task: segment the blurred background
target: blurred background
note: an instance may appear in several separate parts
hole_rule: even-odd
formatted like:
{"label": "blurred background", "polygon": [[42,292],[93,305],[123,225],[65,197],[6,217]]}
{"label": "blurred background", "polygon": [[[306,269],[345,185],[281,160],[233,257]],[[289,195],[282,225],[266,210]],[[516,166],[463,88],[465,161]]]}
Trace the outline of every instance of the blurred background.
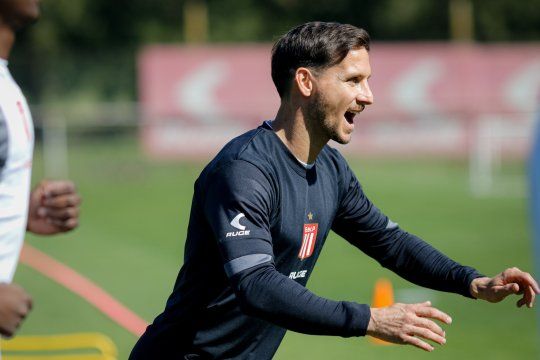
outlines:
{"label": "blurred background", "polygon": [[[236,0],[44,0],[41,21],[19,34],[9,65],[31,106],[37,131],[33,179],[68,177],[75,181],[84,200],[79,230],[50,240],[28,235],[27,243],[73,269],[125,306],[135,318],[149,323],[163,308],[181,264],[193,184],[203,167],[228,140],[274,116],[280,101],[270,79],[270,51],[273,41],[294,26],[312,20],[347,22],[366,29],[372,37],[372,88],[376,102],[358,118],[352,143],[342,149],[371,199],[405,229],[420,236],[456,260],[491,276],[511,265],[533,272],[534,262],[526,164],[532,144],[540,84],[540,0],[380,0],[376,1]],[[334,235],[330,237],[308,286],[321,296],[371,303],[377,278],[390,279],[397,302],[430,301],[454,317],[454,323],[446,328],[448,344],[429,355],[411,347],[373,345],[368,339],[345,339],[288,333],[275,359],[369,358],[436,359],[474,358],[479,359],[540,358],[538,327],[534,310],[516,309],[512,300],[493,305],[418,288],[383,269]],[[126,359],[141,327],[130,327],[39,271],[24,256],[15,279],[35,297],[35,308],[21,329],[20,335],[98,331],[110,337]]]}

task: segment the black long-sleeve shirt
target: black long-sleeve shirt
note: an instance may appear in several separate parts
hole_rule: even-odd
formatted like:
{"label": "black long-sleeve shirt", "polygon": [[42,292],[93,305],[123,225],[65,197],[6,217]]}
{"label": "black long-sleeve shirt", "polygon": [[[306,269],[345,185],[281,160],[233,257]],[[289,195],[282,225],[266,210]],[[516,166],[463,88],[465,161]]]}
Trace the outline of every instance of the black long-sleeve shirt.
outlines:
{"label": "black long-sleeve shirt", "polygon": [[266,122],[260,127],[232,140],[203,171],[196,182],[183,264],[165,309],[148,328],[132,352],[131,359],[181,359],[185,357],[219,359],[270,359],[276,351],[287,329],[309,334],[337,335],[345,337],[365,335],[370,316],[369,305],[322,298],[304,288],[331,229],[362,251],[401,276],[419,285],[469,296],[469,284],[478,274],[474,269],[459,265],[418,238],[402,230],[369,201],[356,178],[339,152],[326,145],[311,168],[307,168],[294,157]]}

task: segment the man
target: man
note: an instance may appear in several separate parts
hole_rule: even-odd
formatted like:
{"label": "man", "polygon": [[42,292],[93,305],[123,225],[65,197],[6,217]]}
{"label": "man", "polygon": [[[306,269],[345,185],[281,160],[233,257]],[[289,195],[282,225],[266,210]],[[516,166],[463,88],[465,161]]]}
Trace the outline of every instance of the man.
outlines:
{"label": "man", "polygon": [[30,193],[32,155],[34,142],[33,123],[27,103],[20,89],[11,76],[7,66],[10,52],[15,40],[16,31],[36,21],[39,16],[39,0],[0,0],[0,7],[0,334],[4,336],[12,336],[33,305],[30,296],[20,287],[10,283],[13,277],[26,230],[43,235],[49,235],[68,231],[77,228],[80,199],[71,181],[43,181]]}
{"label": "man", "polygon": [[370,41],[367,32],[350,25],[314,22],[298,26],[282,37],[274,46],[272,56],[272,78],[282,100],[275,120],[232,140],[203,171],[196,182],[183,265],[165,309],[148,328],[132,351],[131,359],[270,359],[276,351],[287,329],[308,334],[333,335],[345,337],[369,335],[396,343],[411,344],[427,351],[434,349],[425,339],[440,344],[445,343],[445,333],[433,320],[451,323],[451,317],[427,303],[400,304],[378,309],[352,302],[327,300],[304,288],[328,234],[332,230],[397,274],[419,285],[495,302],[511,294],[524,293],[517,305],[533,306],[535,295],[540,289],[530,275],[515,268],[506,270],[493,278],[484,277],[472,268],[459,265],[413,235],[406,233],[384,215],[368,200],[356,178],[339,152],[326,145],[330,139],[343,144],[350,142],[356,116],[374,101],[368,82],[371,72],[368,53]]}

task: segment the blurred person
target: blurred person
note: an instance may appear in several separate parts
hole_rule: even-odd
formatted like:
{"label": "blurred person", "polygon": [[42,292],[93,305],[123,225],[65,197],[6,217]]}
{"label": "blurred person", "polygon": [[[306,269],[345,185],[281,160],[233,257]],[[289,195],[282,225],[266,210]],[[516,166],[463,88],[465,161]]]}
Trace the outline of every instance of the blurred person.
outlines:
{"label": "blurred person", "polygon": [[[533,136],[533,142],[530,159],[529,168],[530,205],[532,225],[533,251],[533,257],[535,264],[536,274],[540,274],[540,91],[538,94],[538,109],[535,116],[536,120],[535,134]],[[540,312],[537,312],[538,327],[540,331]]]}
{"label": "blurred person", "polygon": [[10,284],[13,278],[26,231],[30,231],[36,234],[49,235],[68,231],[77,227],[78,221],[80,198],[73,183],[69,181],[43,181],[30,192],[32,158],[34,139],[32,118],[25,98],[10,73],[8,67],[8,59],[15,40],[15,32],[36,21],[40,15],[39,0],[0,0],[0,334],[8,337],[13,335],[32,307],[32,299],[19,285]]}
{"label": "blurred person", "polygon": [[272,78],[282,101],[275,119],[230,141],[201,173],[195,185],[183,265],[164,310],[147,329],[133,349],[130,359],[272,359],[288,328],[300,333],[348,337],[368,335],[398,344],[410,344],[427,351],[435,349],[428,341],[440,344],[446,343],[445,332],[435,320],[450,325],[451,317],[427,302],[412,304],[396,304],[382,308],[346,301],[334,301],[317,296],[305,287],[330,229],[398,275],[418,285],[496,303],[513,294],[522,294],[516,305],[532,307],[540,289],[531,275],[516,268],[507,269],[493,277],[485,277],[473,268],[460,265],[417,237],[404,231],[386,216],[368,199],[359,182],[340,153],[327,145],[330,139],[345,145],[350,141],[358,115],[374,101],[368,82],[371,72],[369,59],[370,39],[366,31],[350,25],[315,22],[298,26],[279,39],[272,50]]}

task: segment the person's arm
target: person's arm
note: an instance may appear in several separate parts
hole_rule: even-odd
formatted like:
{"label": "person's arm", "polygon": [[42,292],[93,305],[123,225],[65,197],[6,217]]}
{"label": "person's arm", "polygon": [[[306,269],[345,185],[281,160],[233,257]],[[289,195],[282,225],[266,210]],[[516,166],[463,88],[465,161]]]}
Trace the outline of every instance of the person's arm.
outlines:
{"label": "person's arm", "polygon": [[27,230],[36,234],[45,235],[50,235],[70,231],[76,228],[79,223],[79,206],[81,202],[81,198],[77,192],[74,184],[70,181],[54,181],[42,180],[30,194],[28,215]]}
{"label": "person's arm", "polygon": [[378,261],[382,266],[391,270],[400,276],[418,285],[436,290],[457,293],[467,297],[472,297],[469,289],[472,280],[482,276],[475,269],[459,264],[416,236],[404,231],[387,217],[368,199],[351,170],[347,167],[343,172],[341,189],[342,193],[340,204],[332,229],[339,235],[371,257]]}
{"label": "person's arm", "polygon": [[[368,200],[354,174],[342,158],[342,169],[338,173],[339,178],[340,202],[332,228],[336,233],[377,261],[383,266],[393,271],[402,277],[416,284],[438,290],[453,292],[471,297],[469,286],[473,279],[480,276],[474,269],[462,266],[447,257],[417,237],[402,230]],[[446,342],[444,330],[433,320],[438,320],[447,324],[451,323],[450,316],[431,306],[430,302],[415,304],[396,304],[387,307],[371,309],[371,316],[367,329],[368,335],[398,344],[409,344],[430,352],[435,348],[425,340],[430,340],[441,345]]]}
{"label": "person's arm", "polygon": [[[502,273],[492,278],[481,276],[475,269],[460,265],[417,237],[402,230],[377,209],[364,194],[352,171],[348,167],[345,171],[341,205],[333,225],[333,230],[354,245],[376,260],[383,266],[414,283],[437,290],[457,293],[467,297],[482,299],[496,303],[512,293],[524,294],[518,302],[518,306],[526,304],[531,307],[540,288],[530,275],[515,268],[506,270]],[[429,339],[441,344],[445,342],[444,333],[438,325],[428,318],[435,319],[449,324],[452,318],[432,307],[429,302],[417,304],[396,304],[386,308],[371,309],[371,317],[366,334],[395,343],[410,344],[430,352],[434,347],[422,339]]]}
{"label": "person's arm", "polygon": [[273,246],[270,231],[270,219],[275,200],[271,184],[262,172],[253,165],[239,159],[219,171],[208,184],[204,185],[206,191],[204,209],[205,215],[217,239],[225,271],[235,292],[242,310],[247,314],[295,331],[311,334],[335,335],[344,337],[365,335],[370,316],[369,306],[345,301],[334,301],[317,296],[295,281],[277,271],[274,264]]}
{"label": "person's arm", "polygon": [[278,272],[272,263],[268,263],[237,274],[230,279],[244,314],[257,317],[290,330],[307,334],[318,335],[330,335],[346,337],[365,335],[370,316],[370,310],[367,305],[344,301],[335,301],[318,296],[293,280]]}
{"label": "person's arm", "polygon": [[493,278],[483,276],[471,267],[463,266],[449,258],[419,238],[402,230],[373,205],[363,192],[354,174],[347,167],[345,179],[349,182],[346,190],[343,195],[342,205],[336,217],[333,228],[336,232],[387,268],[415,284],[437,290],[457,293],[467,297],[481,299],[491,302],[498,302],[511,294],[524,294],[516,305],[532,307],[536,296],[540,290],[538,285],[531,275],[516,268],[507,269]]}

